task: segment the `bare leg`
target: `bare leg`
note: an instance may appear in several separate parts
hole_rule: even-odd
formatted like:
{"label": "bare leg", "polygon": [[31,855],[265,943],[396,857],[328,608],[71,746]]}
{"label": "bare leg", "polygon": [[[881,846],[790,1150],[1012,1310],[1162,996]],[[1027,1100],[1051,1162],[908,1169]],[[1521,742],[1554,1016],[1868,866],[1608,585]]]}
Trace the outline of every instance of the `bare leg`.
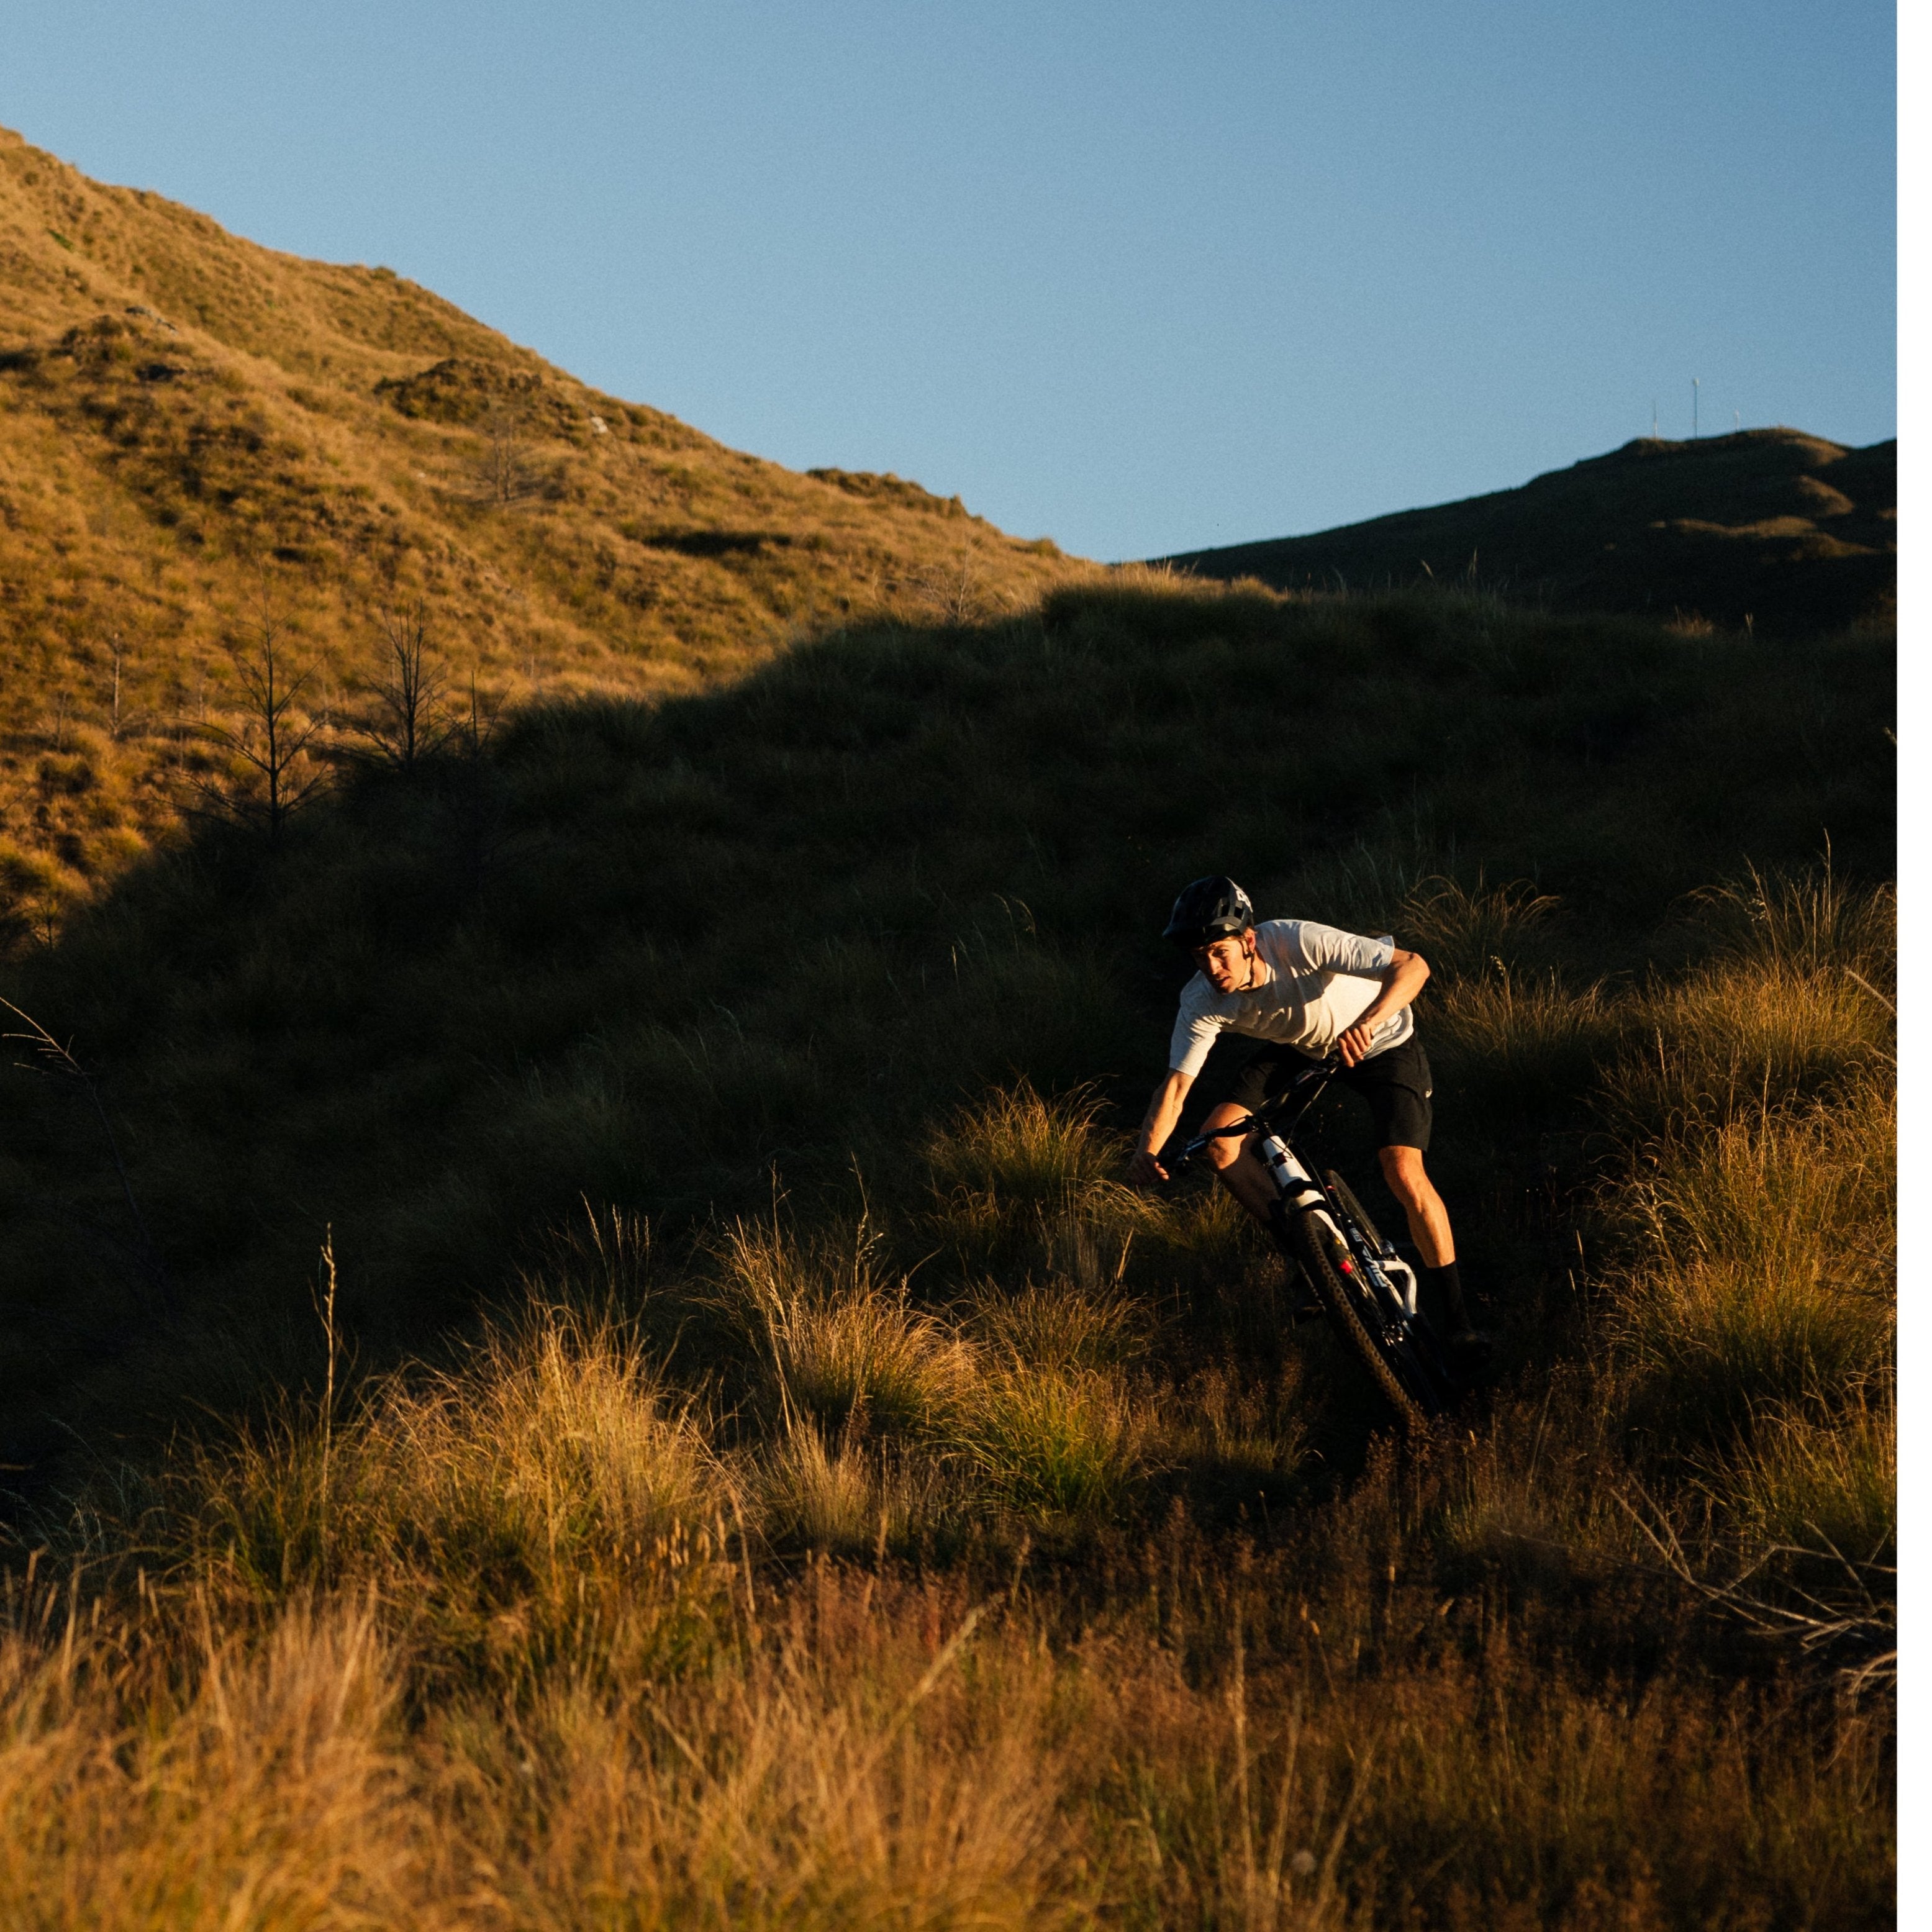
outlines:
{"label": "bare leg", "polygon": [[[1240,1205],[1263,1227],[1270,1226],[1271,1211],[1279,1196],[1264,1167],[1252,1150],[1258,1137],[1252,1134],[1243,1139],[1231,1136],[1208,1140],[1204,1151],[1217,1176]],[[1227,1102],[1212,1110],[1203,1122],[1204,1132],[1227,1126],[1245,1118],[1249,1109]]]}
{"label": "bare leg", "polygon": [[1411,1234],[1425,1266],[1432,1269],[1448,1266],[1455,1258],[1454,1240],[1444,1204],[1426,1172],[1421,1150],[1411,1147],[1392,1146],[1379,1150],[1378,1159],[1386,1183],[1405,1212]]}

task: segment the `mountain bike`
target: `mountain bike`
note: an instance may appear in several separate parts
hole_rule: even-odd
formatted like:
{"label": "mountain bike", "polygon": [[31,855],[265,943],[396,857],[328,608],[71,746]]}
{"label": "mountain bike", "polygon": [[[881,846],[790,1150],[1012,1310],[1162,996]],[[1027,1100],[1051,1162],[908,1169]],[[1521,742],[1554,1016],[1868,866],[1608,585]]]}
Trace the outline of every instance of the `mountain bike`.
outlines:
{"label": "mountain bike", "polygon": [[1360,1360],[1406,1429],[1417,1430],[1444,1411],[1466,1388],[1432,1322],[1419,1305],[1415,1270],[1379,1232],[1346,1182],[1331,1169],[1320,1180],[1294,1144],[1293,1132],[1340,1067],[1333,1058],[1298,1075],[1284,1094],[1261,1111],[1188,1142],[1179,1156],[1184,1167],[1214,1138],[1260,1132],[1258,1155],[1280,1197],[1276,1236],[1292,1268],[1298,1270],[1336,1333]]}

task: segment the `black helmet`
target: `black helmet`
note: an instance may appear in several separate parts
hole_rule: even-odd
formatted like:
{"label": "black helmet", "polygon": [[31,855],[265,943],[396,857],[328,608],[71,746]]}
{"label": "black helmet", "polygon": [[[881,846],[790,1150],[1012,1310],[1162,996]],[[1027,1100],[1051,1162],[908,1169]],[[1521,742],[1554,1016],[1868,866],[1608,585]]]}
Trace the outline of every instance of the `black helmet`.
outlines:
{"label": "black helmet", "polygon": [[1178,898],[1162,936],[1190,950],[1243,932],[1254,924],[1253,906],[1244,890],[1229,878],[1219,875],[1196,879]]}

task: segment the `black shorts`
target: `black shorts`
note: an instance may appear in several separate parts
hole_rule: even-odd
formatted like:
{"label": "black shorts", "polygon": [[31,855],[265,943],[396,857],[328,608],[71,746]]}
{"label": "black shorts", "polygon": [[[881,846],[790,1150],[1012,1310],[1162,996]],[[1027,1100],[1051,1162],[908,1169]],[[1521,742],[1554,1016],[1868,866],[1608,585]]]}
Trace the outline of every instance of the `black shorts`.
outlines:
{"label": "black shorts", "polygon": [[[1420,1040],[1412,1034],[1408,1040],[1352,1067],[1337,1070],[1336,1080],[1364,1096],[1373,1117],[1378,1148],[1398,1146],[1427,1150],[1432,1120],[1432,1073]],[[1316,1062],[1286,1045],[1263,1041],[1235,1077],[1229,1101],[1252,1112],[1283,1092],[1294,1077]]]}

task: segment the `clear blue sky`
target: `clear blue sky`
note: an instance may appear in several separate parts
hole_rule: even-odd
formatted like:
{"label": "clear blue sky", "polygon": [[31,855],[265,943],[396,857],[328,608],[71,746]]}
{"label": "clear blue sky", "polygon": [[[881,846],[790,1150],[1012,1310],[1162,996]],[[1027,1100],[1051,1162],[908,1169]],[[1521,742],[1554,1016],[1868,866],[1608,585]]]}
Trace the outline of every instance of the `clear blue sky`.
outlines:
{"label": "clear blue sky", "polygon": [[1302,4],[842,3],[304,0],[15,0],[0,8],[0,120],[96,177],[158,189],[278,248],[393,266],[589,380],[782,463],[897,470],[1022,533],[1113,559],[1303,531],[1512,484],[1648,432],[1688,435],[1695,376],[1706,431],[1781,422],[1855,444],[1894,434],[1894,10],[1868,0]]}

